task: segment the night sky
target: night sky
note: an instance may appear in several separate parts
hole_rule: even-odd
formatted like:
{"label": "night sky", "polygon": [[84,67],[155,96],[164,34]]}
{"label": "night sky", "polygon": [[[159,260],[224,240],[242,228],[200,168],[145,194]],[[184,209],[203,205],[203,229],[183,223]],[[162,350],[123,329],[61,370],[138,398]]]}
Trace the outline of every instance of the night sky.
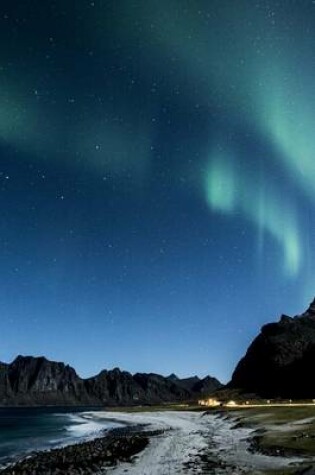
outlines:
{"label": "night sky", "polygon": [[227,382],[235,365],[262,324],[278,318],[281,313],[301,314],[315,294],[315,0],[0,0],[0,360],[9,362],[18,354],[44,355],[74,365],[81,376],[89,376],[104,368],[118,366],[127,370],[204,376],[209,373]]}

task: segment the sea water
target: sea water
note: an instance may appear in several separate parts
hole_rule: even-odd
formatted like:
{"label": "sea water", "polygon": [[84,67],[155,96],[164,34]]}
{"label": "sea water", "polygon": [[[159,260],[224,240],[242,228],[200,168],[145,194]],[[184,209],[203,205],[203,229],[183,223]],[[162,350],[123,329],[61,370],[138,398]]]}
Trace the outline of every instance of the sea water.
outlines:
{"label": "sea water", "polygon": [[111,422],[104,420],[94,419],[92,414],[87,413],[87,409],[91,410],[93,408],[84,408],[74,410],[67,408],[0,408],[0,466],[13,461],[22,456],[34,451],[43,450],[78,442],[82,440],[87,440],[97,436],[102,431],[121,426],[122,424]]}

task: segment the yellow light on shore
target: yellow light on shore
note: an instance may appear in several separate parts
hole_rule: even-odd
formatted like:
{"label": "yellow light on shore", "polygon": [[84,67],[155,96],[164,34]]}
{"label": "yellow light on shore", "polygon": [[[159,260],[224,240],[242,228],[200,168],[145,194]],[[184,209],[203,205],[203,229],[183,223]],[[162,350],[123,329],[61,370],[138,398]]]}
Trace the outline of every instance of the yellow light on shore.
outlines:
{"label": "yellow light on shore", "polygon": [[226,405],[226,406],[231,407],[236,406],[237,405],[235,401],[234,400],[230,400]]}
{"label": "yellow light on shore", "polygon": [[198,404],[202,406],[213,407],[219,406],[221,404],[218,400],[213,398],[209,398],[209,399],[200,400],[199,399]]}

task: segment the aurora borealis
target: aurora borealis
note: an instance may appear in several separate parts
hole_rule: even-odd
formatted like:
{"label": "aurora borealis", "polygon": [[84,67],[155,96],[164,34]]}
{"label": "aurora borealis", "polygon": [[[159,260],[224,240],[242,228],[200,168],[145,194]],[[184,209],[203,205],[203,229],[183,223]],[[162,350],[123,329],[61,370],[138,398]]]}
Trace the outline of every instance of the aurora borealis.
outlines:
{"label": "aurora borealis", "polygon": [[315,256],[315,96],[314,92],[315,4],[313,0],[211,0],[71,0],[33,1],[7,0],[1,2],[0,55],[0,146],[1,227],[0,242],[1,274],[0,328],[3,339],[0,351],[0,360],[8,361],[17,354],[40,354],[67,361],[87,375],[105,367],[119,366],[130,371],[176,372],[180,375],[212,373],[225,381],[245,347],[261,325],[283,313],[298,313],[315,295],[313,271]]}

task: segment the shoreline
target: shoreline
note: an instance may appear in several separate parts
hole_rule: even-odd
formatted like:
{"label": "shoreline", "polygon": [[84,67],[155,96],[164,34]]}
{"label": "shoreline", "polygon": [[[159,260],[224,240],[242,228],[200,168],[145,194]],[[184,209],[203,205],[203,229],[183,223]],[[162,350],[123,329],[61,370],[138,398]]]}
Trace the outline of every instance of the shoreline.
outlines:
{"label": "shoreline", "polygon": [[55,448],[47,450],[35,451],[0,469],[1,475],[41,475],[59,475],[63,474],[72,475],[90,475],[98,473],[105,468],[113,467],[119,462],[129,462],[137,454],[145,449],[149,443],[150,438],[160,434],[160,431],[145,431],[138,425],[136,426],[127,426],[123,428],[115,428],[108,431],[104,431],[103,435],[97,436],[91,440],[69,444],[59,448]]}
{"label": "shoreline", "polygon": [[240,422],[239,414],[220,412],[162,411],[130,413],[126,412],[97,412],[85,412],[86,417],[102,420],[124,423],[124,427],[102,431],[93,439],[79,442],[61,447],[32,453],[0,470],[0,475],[63,475],[96,475],[105,474],[122,475],[127,472],[131,475],[165,475],[165,473],[208,473],[229,475],[279,473],[288,473],[281,470],[299,469],[305,460],[301,457],[289,457],[282,454],[263,453],[255,443],[257,431]]}

